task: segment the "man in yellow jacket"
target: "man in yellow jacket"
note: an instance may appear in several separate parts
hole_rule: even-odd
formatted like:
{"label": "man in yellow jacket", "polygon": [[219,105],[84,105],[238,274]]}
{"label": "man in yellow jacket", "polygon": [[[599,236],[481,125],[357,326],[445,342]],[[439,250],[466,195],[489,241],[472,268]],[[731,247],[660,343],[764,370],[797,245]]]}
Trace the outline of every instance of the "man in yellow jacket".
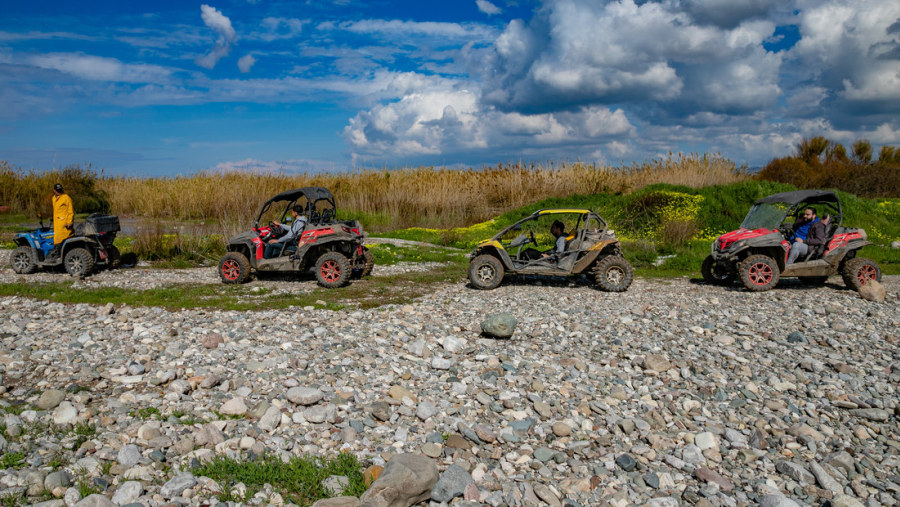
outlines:
{"label": "man in yellow jacket", "polygon": [[53,211],[54,243],[54,249],[51,251],[50,256],[59,256],[62,242],[72,234],[74,214],[73,204],[71,198],[63,192],[63,186],[58,183],[53,186],[54,196],[52,197]]}

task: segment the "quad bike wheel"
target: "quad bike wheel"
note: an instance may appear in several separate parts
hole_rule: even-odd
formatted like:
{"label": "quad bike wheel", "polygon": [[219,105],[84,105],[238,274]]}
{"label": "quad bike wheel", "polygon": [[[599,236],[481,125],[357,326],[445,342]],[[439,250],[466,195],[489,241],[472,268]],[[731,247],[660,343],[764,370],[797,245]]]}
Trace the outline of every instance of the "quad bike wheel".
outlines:
{"label": "quad bike wheel", "polygon": [[727,286],[732,284],[736,277],[732,266],[723,262],[718,262],[711,254],[704,259],[701,268],[701,273],[704,281],[710,284],[717,285]]}
{"label": "quad bike wheel", "polygon": [[504,268],[501,262],[495,257],[488,254],[477,256],[470,264],[469,273],[469,280],[475,288],[482,290],[490,290],[499,286],[504,276]]}
{"label": "quad bike wheel", "polygon": [[350,264],[346,256],[338,252],[327,252],[318,258],[315,268],[315,274],[318,284],[327,288],[335,288],[343,286],[349,282],[351,274]]}
{"label": "quad bike wheel", "polygon": [[739,264],[739,273],[743,284],[748,290],[761,292],[769,290],[775,287],[779,281],[780,273],[778,266],[775,260],[770,257],[765,255],[757,254],[748,257]]}
{"label": "quad bike wheel", "polygon": [[34,254],[32,248],[27,246],[20,246],[13,251],[10,257],[10,262],[14,271],[19,274],[31,274],[36,270],[37,266],[34,258]]}
{"label": "quad bike wheel", "polygon": [[879,265],[875,262],[866,258],[854,258],[845,263],[844,267],[841,274],[846,287],[856,290],[865,285],[872,280],[881,282],[881,271]]}
{"label": "quad bike wheel", "polygon": [[88,249],[79,247],[70,250],[64,255],[63,263],[66,270],[71,276],[82,278],[90,274],[94,267],[95,261],[94,257]]}
{"label": "quad bike wheel", "polygon": [[250,274],[250,265],[246,256],[239,252],[228,252],[220,261],[218,271],[220,277],[223,283],[230,284],[238,284],[246,282],[249,278]]}
{"label": "quad bike wheel", "polygon": [[375,264],[374,256],[368,248],[362,246],[362,256],[358,256],[357,260],[354,266],[352,276],[356,278],[360,279],[371,274]]}
{"label": "quad bike wheel", "polygon": [[634,274],[633,269],[629,262],[624,257],[617,255],[610,255],[601,259],[596,265],[593,271],[596,282],[602,290],[609,292],[624,292],[632,283]]}

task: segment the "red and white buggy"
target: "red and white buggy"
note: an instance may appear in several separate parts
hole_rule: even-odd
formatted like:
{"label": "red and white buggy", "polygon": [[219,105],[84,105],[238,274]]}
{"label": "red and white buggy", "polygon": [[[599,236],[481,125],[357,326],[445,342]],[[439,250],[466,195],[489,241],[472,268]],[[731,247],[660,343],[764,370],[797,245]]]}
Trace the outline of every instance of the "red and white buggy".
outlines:
{"label": "red and white buggy", "polygon": [[[870,243],[864,229],[843,227],[841,201],[833,191],[804,190],[776,194],[758,200],[750,210],[738,230],[721,235],[713,242],[710,255],[704,260],[701,271],[706,282],[722,285],[730,285],[738,278],[749,291],[765,291],[775,287],[781,277],[797,277],[807,282],[823,284],[829,276],[840,273],[848,288],[856,289],[872,280],[881,281],[881,269],[873,260],[857,257],[858,250]],[[792,243],[793,224],[806,207],[815,207],[819,218],[829,215],[830,219],[825,228],[825,244],[817,248],[810,248],[808,254],[790,265],[786,264]]]}
{"label": "red and white buggy", "polygon": [[[344,286],[353,278],[362,278],[370,273],[374,265],[374,259],[371,253],[364,245],[365,234],[357,220],[337,220],[335,216],[335,201],[330,191],[321,187],[305,187],[278,194],[264,203],[251,230],[234,236],[229,240],[226,253],[219,262],[218,272],[222,281],[227,284],[244,283],[255,273],[270,272],[306,272],[312,269],[319,284],[330,288]],[[289,227],[292,220],[290,210],[297,205],[301,205],[308,220],[296,243],[292,240],[271,258],[264,258],[265,245],[271,239],[275,239],[285,231],[276,225],[276,221]]]}

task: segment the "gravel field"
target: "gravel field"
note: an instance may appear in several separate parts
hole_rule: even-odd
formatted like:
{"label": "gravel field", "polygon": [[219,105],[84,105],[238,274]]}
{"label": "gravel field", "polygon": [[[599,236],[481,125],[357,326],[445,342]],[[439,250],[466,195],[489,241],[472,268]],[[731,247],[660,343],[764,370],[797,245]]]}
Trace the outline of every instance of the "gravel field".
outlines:
{"label": "gravel field", "polygon": [[[49,505],[217,505],[218,484],[190,471],[217,453],[231,456],[353,453],[368,465],[382,465],[413,452],[441,477],[422,505],[492,506],[699,505],[894,505],[900,502],[900,322],[898,277],[885,277],[886,303],[869,302],[843,287],[838,276],[824,287],[806,287],[788,280],[779,289],[760,294],[709,286],[684,279],[637,280],[625,294],[604,293],[577,283],[514,280],[486,293],[450,282],[412,304],[364,310],[224,311],[166,311],[159,308],[68,305],[11,297],[0,298],[0,404],[7,407],[0,446],[6,454],[22,453],[22,467],[0,470],[0,496],[26,494]],[[213,268],[192,270],[123,270],[100,273],[79,284],[145,288],[174,283],[218,283]],[[506,311],[518,321],[511,339],[487,338],[480,333],[483,320]],[[82,500],[72,479],[81,472],[103,492]],[[98,430],[79,445],[72,428],[86,421]],[[250,498],[249,504],[283,503],[281,496],[269,490]],[[255,284],[313,288],[314,281],[263,281]],[[28,276],[32,282],[69,280],[63,273]],[[22,279],[4,268],[0,284]],[[150,406],[160,417],[145,419],[137,412]],[[417,267],[376,267],[377,274]]]}

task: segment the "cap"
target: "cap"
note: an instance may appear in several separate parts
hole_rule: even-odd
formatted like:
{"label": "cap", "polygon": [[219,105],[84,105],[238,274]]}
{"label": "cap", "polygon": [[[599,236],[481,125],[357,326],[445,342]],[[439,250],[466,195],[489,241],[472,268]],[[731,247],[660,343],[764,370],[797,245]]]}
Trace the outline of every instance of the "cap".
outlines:
{"label": "cap", "polygon": [[63,187],[60,183],[56,183],[53,187],[54,190],[59,192],[63,192]]}

